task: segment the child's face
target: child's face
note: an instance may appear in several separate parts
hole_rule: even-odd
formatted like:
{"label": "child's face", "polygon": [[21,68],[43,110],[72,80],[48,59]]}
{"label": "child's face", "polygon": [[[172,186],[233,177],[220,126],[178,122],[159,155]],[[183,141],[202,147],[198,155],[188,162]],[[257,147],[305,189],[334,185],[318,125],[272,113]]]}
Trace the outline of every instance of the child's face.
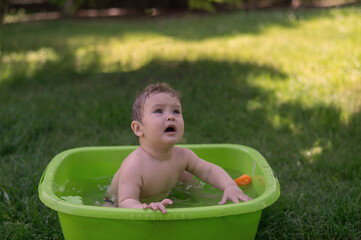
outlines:
{"label": "child's face", "polygon": [[148,141],[149,144],[174,144],[178,143],[181,139],[183,135],[184,129],[184,123],[182,115],[182,110],[181,105],[177,97],[174,97],[169,94],[165,93],[158,93],[152,95],[147,98],[145,102],[143,107],[142,122],[141,126],[143,134],[143,141]]}

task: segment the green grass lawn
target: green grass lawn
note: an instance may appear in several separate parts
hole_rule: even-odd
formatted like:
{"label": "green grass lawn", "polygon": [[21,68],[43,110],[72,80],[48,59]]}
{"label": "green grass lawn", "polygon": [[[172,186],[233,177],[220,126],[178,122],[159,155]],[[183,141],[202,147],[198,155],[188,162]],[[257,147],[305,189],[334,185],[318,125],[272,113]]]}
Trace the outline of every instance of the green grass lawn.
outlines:
{"label": "green grass lawn", "polygon": [[151,82],[166,81],[182,92],[185,124],[185,135],[182,143],[232,143],[250,146],[261,152],[278,176],[281,186],[281,196],[275,204],[264,210],[257,235],[257,239],[361,239],[361,233],[361,57],[361,5],[339,9],[289,11],[283,10],[232,13],[213,15],[157,18],[74,21],[66,20],[7,24],[1,27],[0,78],[0,239],[63,239],[61,229],[55,212],[44,206],[38,198],[37,188],[39,180],[47,164],[57,153],[70,148],[85,146],[138,144],[130,128],[131,107],[135,93]]}

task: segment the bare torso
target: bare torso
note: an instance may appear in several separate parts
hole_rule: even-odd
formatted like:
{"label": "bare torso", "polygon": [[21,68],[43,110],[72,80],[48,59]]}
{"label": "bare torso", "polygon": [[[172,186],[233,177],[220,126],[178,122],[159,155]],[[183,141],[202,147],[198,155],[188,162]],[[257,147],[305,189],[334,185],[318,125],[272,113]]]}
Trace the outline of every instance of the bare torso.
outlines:
{"label": "bare torso", "polygon": [[128,156],[123,162],[120,168],[117,172],[108,191],[111,196],[118,196],[118,192],[119,182],[124,181],[132,181],[136,182],[139,189],[139,198],[147,198],[167,194],[176,184],[178,180],[186,168],[187,162],[182,155],[183,149],[174,147],[172,155],[170,159],[159,160],[154,158],[149,154],[139,147]]}

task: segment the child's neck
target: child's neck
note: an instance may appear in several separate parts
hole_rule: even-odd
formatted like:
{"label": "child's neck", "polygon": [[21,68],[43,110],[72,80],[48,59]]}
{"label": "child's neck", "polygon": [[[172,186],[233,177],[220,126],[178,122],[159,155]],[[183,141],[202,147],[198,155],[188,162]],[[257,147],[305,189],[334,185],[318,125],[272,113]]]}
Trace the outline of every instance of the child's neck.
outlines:
{"label": "child's neck", "polygon": [[151,146],[143,145],[145,144],[140,144],[141,149],[147,154],[151,157],[158,160],[164,161],[169,160],[172,158],[173,150],[173,146],[172,146],[169,148],[155,148]]}

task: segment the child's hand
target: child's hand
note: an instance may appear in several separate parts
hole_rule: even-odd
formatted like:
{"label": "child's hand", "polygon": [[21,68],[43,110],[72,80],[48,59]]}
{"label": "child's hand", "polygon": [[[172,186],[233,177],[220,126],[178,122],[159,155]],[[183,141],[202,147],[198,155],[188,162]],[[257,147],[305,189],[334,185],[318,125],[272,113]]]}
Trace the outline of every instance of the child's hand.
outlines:
{"label": "child's hand", "polygon": [[168,205],[170,205],[174,203],[169,199],[165,199],[160,202],[153,202],[148,205],[149,204],[144,203],[143,205],[143,209],[152,209],[156,211],[156,210],[160,210],[163,214],[166,213],[166,208],[164,208]]}
{"label": "child's hand", "polygon": [[233,201],[233,203],[239,203],[239,200],[244,201],[249,201],[253,199],[251,198],[245,194],[243,192],[237,185],[231,185],[225,188],[222,200],[217,204],[224,204],[229,200]]}

